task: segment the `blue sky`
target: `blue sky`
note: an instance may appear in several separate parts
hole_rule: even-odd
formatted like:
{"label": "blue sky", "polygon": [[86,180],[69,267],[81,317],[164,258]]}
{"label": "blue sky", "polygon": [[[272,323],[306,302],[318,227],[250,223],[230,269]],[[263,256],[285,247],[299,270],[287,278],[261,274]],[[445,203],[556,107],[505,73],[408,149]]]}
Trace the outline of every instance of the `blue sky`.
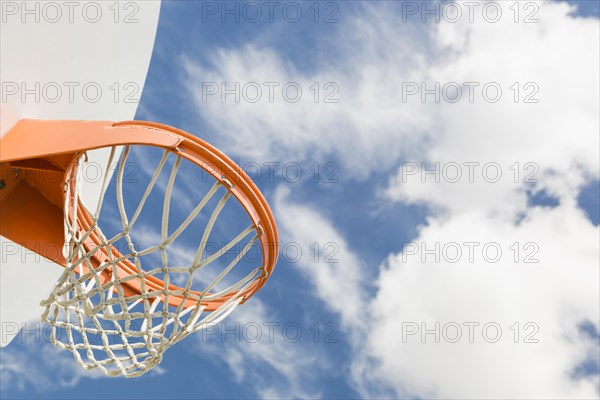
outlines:
{"label": "blue sky", "polygon": [[[246,18],[221,20],[221,2],[164,1],[162,5],[153,56],[136,118],[164,123],[187,130],[220,147],[239,164],[258,163],[264,173],[257,183],[274,210],[283,243],[295,243],[304,251],[300,261],[290,262],[291,255],[281,255],[276,272],[257,296],[236,310],[216,334],[195,334],[167,351],[159,368],[137,379],[114,379],[79,372],[71,356],[21,334],[2,354],[2,398],[244,398],[313,397],[329,398],[392,397],[397,398],[532,397],[578,398],[599,394],[598,239],[600,199],[598,157],[598,2],[586,1],[544,5],[536,12],[540,22],[528,26],[512,22],[511,10],[504,8],[505,17],[497,26],[477,17],[475,23],[424,23],[407,13],[400,2],[320,2],[317,23],[312,2],[295,3],[304,13],[295,24],[276,12],[273,23],[265,17],[255,24]],[[539,85],[539,104],[482,101],[438,102],[403,101],[399,90],[404,82],[496,82],[509,94],[512,82],[534,82]],[[438,262],[407,255],[407,243],[443,244],[472,241],[496,243],[509,255],[512,242],[538,245],[539,264],[514,263],[506,255],[500,263]],[[403,342],[405,323],[463,324],[468,321],[499,324],[506,335],[496,348],[486,341],[451,343]],[[471,162],[498,163],[505,178],[496,185],[477,178],[474,183],[421,182],[406,170],[423,162],[429,165]],[[292,103],[278,95],[273,102],[221,101],[219,94],[201,100],[208,83],[245,84],[272,80],[282,85],[297,81],[304,93],[300,102]],[[511,341],[513,323],[536,323],[538,344]],[[311,87],[317,81],[322,96],[329,81],[337,85],[336,103],[313,102]],[[262,338],[253,344],[236,326],[261,325]],[[282,173],[281,165],[294,162],[304,173],[297,183]],[[520,174],[535,171],[536,183],[510,181],[517,161]],[[279,163],[272,180],[266,178],[266,163]],[[320,250],[317,263],[310,246],[316,241]],[[272,343],[265,322],[274,326]],[[297,340],[293,336],[298,326],[303,332]],[[325,262],[327,253],[338,262]]]}

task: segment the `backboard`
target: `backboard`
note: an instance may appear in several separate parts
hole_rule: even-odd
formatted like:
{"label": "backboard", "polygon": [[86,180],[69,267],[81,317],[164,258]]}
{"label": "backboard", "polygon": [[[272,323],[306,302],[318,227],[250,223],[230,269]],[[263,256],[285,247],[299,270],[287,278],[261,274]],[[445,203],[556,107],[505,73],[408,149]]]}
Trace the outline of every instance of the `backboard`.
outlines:
{"label": "backboard", "polygon": [[[5,134],[22,118],[62,120],[129,120],[134,118],[142,92],[152,53],[160,9],[160,1],[133,2],[129,1],[96,2],[92,1],[58,2],[39,1],[29,2],[1,0],[0,63],[1,96],[0,119],[0,136]],[[0,236],[0,313],[1,333],[0,346],[5,346],[13,339],[25,322],[41,316],[42,308],[39,303],[52,289],[63,268],[36,254]],[[97,166],[99,177],[94,182],[102,181],[109,153],[103,149],[89,152],[90,162]],[[84,184],[82,195],[84,203],[93,209],[100,192],[100,186],[92,182]]]}

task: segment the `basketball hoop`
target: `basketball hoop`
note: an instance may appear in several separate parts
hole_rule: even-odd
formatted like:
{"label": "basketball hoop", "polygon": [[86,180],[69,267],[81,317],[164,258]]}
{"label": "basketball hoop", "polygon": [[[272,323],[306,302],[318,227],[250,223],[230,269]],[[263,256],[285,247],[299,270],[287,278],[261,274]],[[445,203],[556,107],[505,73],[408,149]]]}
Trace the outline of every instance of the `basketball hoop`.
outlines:
{"label": "basketball hoop", "polygon": [[[160,363],[166,350],[193,332],[218,323],[263,286],[275,267],[278,253],[278,235],[273,215],[265,199],[251,179],[230,159],[214,147],[189,133],[165,125],[139,121],[119,122],[22,120],[1,139],[2,179],[7,186],[0,195],[3,211],[0,233],[9,239],[44,256],[63,266],[64,271],[51,294],[42,304],[46,308],[41,320],[51,326],[51,342],[59,348],[71,351],[78,363],[86,369],[98,368],[108,375],[131,377],[142,375]],[[110,155],[107,167],[118,165],[115,176],[116,200],[122,231],[108,236],[98,224],[109,181],[109,174],[105,174],[98,203],[94,211],[81,201],[82,171],[86,164],[87,151],[109,147]],[[182,163],[191,163],[214,178],[214,184],[176,229],[169,230],[169,218],[176,177]],[[163,150],[162,157],[134,212],[128,212],[125,206],[123,185],[126,160],[136,146],[151,146]],[[175,157],[164,191],[162,214],[155,213],[160,221],[160,238],[156,244],[143,248],[132,240],[131,233],[167,162]],[[250,223],[217,252],[208,255],[206,244],[225,204],[232,197],[244,208]],[[207,219],[190,266],[174,266],[168,261],[167,252],[173,243],[200,215]],[[193,289],[198,272],[217,260],[221,253],[237,250],[235,257],[204,285],[203,291]],[[262,263],[219,290],[215,287],[228,279],[249,250],[256,245],[260,248]],[[14,175],[22,170],[59,172],[63,178],[55,182]],[[160,266],[148,265],[144,260],[150,255],[160,257]],[[221,196],[213,210],[206,213],[209,203],[220,192]],[[48,249],[60,242],[63,252],[53,252]],[[41,218],[27,218],[29,210],[34,210]],[[171,283],[175,273],[185,285]]]}

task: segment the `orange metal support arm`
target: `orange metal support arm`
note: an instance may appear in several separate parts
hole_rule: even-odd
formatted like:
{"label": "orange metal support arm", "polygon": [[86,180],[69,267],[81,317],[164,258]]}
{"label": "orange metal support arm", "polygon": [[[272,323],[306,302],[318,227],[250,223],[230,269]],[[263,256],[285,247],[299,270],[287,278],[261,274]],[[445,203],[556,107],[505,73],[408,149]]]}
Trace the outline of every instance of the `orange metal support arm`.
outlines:
{"label": "orange metal support arm", "polygon": [[0,194],[0,234],[16,243],[42,255],[63,266],[65,262],[61,249],[64,243],[63,222],[63,188],[64,174],[67,168],[79,154],[86,150],[122,144],[142,144],[172,148],[176,148],[181,141],[177,136],[163,131],[142,126],[115,126],[115,122],[105,121],[57,121],[23,120],[0,139],[0,179],[4,182]]}

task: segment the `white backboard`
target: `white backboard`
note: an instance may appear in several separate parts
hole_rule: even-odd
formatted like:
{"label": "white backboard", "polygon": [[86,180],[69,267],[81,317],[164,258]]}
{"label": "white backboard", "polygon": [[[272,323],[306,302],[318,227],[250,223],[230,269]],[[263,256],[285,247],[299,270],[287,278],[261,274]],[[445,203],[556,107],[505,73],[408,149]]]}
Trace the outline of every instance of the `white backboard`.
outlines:
{"label": "white backboard", "polygon": [[[18,120],[25,118],[40,119],[129,120],[134,118],[141,95],[150,61],[159,17],[160,1],[77,1],[69,2],[0,0],[0,77],[1,83],[0,136],[6,134]],[[14,338],[24,323],[40,316],[42,312],[40,301],[46,298],[62,272],[62,268],[0,236],[0,315],[1,331],[0,346],[5,346]],[[87,184],[82,194],[83,200],[88,206],[96,204],[100,189],[99,184]],[[108,151],[90,151],[90,161],[100,166],[106,166]]]}

